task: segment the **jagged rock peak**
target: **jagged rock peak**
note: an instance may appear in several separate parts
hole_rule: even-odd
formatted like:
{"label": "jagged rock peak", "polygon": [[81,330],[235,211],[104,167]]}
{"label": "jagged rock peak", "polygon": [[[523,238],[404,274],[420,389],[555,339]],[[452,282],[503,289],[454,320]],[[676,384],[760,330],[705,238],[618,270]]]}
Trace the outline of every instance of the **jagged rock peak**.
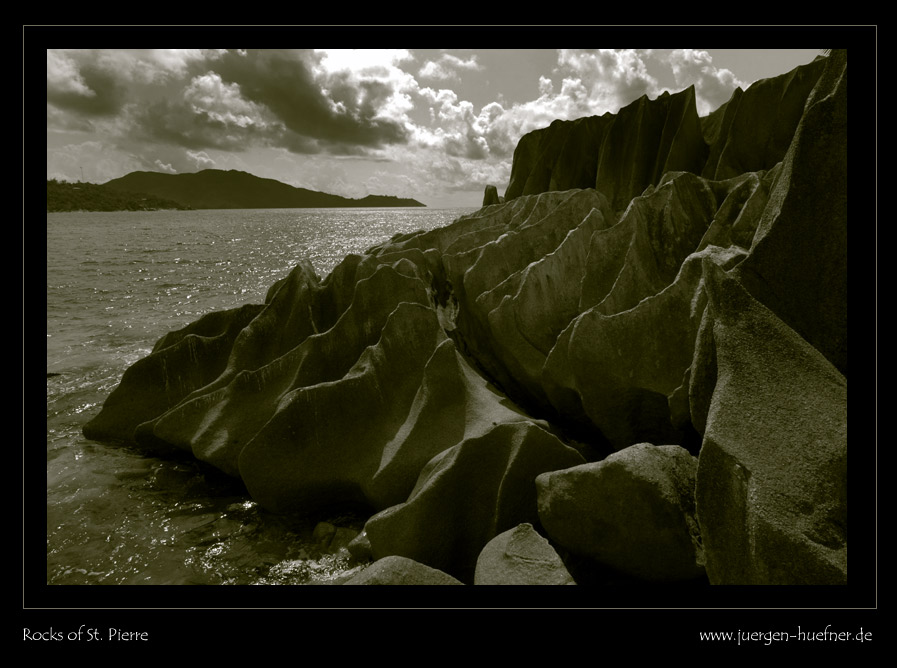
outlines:
{"label": "jagged rock peak", "polygon": [[757,81],[745,90],[737,87],[729,101],[707,117],[698,118],[694,86],[674,94],[666,91],[653,100],[644,95],[617,112],[571,120],[555,120],[548,127],[533,131],[522,137],[515,152],[505,200],[547,191],[594,187],[602,191],[618,211],[669,171],[687,171],[716,180],[728,179],[746,172],[769,170],[782,160],[795,132],[805,103],[829,58],[820,58],[780,76]]}
{"label": "jagged rock peak", "polygon": [[490,206],[494,204],[499,204],[502,200],[499,196],[496,186],[492,185],[487,185],[485,188],[484,197],[482,205],[484,207]]}

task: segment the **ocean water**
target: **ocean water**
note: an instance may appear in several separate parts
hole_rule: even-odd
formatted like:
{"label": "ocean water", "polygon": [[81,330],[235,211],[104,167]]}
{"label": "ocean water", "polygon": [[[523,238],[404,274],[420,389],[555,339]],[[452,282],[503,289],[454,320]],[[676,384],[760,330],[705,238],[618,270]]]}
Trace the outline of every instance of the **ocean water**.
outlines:
{"label": "ocean water", "polygon": [[[321,584],[354,572],[344,552],[333,554],[317,549],[310,519],[268,514],[248,497],[240,484],[191,459],[157,459],[126,448],[92,442],[82,437],[81,427],[97,413],[127,367],[150,352],[155,341],[170,330],[181,328],[209,312],[263,301],[268,288],[304,257],[310,260],[322,278],[348,253],[359,253],[398,234],[442,226],[474,209],[309,209],[47,213],[47,584]],[[360,529],[363,518],[344,516],[325,519],[340,526]]]}

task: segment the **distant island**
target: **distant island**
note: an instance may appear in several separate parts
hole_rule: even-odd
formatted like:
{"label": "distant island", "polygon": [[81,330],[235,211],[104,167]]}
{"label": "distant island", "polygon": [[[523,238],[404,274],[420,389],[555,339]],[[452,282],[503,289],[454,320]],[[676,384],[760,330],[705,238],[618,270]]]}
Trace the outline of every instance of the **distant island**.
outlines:
{"label": "distant island", "polygon": [[153,210],[184,210],[192,207],[145,193],[136,193],[113,190],[101,185],[80,182],[76,183],[63,182],[53,179],[47,181],[47,212],[86,211],[130,211]]}
{"label": "distant island", "polygon": [[291,186],[275,180],[258,177],[245,172],[233,170],[209,170],[194,173],[170,174],[155,172],[135,172],[99,185],[84,183],[71,184],[47,180],[47,212],[85,210],[90,211],[180,209],[233,209],[300,208],[391,207],[426,207],[416,200],[385,195],[369,195],[360,199],[353,199]]}

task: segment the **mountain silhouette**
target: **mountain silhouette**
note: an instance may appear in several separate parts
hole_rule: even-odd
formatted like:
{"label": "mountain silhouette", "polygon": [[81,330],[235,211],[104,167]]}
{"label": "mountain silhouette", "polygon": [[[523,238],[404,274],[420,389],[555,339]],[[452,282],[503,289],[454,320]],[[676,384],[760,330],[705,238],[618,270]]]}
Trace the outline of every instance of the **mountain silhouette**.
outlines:
{"label": "mountain silhouette", "polygon": [[209,169],[194,173],[170,174],[155,172],[134,172],[105,183],[105,187],[116,191],[145,193],[157,197],[177,202],[195,209],[313,208],[350,207],[421,207],[425,205],[415,200],[384,195],[369,195],[360,199],[353,199],[291,186],[273,179],[262,178],[242,171]]}

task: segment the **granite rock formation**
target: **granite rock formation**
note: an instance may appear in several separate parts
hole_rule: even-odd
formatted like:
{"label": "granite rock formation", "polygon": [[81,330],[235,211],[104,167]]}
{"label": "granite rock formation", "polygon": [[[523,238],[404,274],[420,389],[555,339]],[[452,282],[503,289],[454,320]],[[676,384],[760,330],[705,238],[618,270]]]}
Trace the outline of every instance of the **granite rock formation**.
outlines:
{"label": "granite rock formation", "polygon": [[439,585],[463,585],[464,583],[439,570],[405,557],[397,556],[390,556],[379,560],[366,569],[343,584],[348,585],[426,585],[430,586]]}
{"label": "granite rock formation", "polygon": [[707,158],[708,147],[703,138],[700,120],[697,114],[694,87],[673,95],[665,93],[653,101],[644,95],[617,113],[568,121],[555,121],[549,128],[532,132],[521,139],[515,152],[511,178],[505,197],[509,199],[550,190],[565,190],[573,188],[595,188],[605,194],[615,210],[622,210],[649,185],[657,183],[663,174],[673,171],[700,172]]}
{"label": "granite rock formation", "polygon": [[645,95],[614,114],[576,119],[571,121],[556,120],[547,128],[533,131],[522,137],[515,151],[510,182],[505,195],[506,200],[552,190],[565,190],[573,188],[595,188],[606,194],[616,211],[626,207],[630,200],[670,171],[689,171],[714,180],[725,180],[745,173],[769,170],[783,159],[804,111],[804,105],[826,65],[826,59],[820,58],[785,75],[756,82],[745,91],[738,87],[728,102],[705,118],[698,118],[693,87],[672,95],[665,93],[652,101]]}
{"label": "granite rock formation", "polygon": [[485,207],[495,204],[501,204],[504,200],[498,194],[496,186],[492,185],[487,185],[484,192],[484,196],[482,206]]}
{"label": "granite rock formation", "polygon": [[695,517],[695,474],[698,461],[680,446],[658,446],[645,443],[631,446],[600,461],[542,474],[536,478],[540,519],[549,537],[566,550],[595,560],[618,571],[649,581],[672,581],[696,579],[704,575],[704,558],[699,529]]}
{"label": "granite rock formation", "polygon": [[559,555],[545,538],[540,535],[531,524],[523,523],[501,534],[489,541],[478,556],[474,579],[474,585],[565,585],[576,584]]}
{"label": "granite rock formation", "polygon": [[[370,518],[353,547],[390,573],[412,560],[469,584],[481,560],[493,560],[491,541],[528,524],[563,554],[586,554],[606,567],[645,581],[706,578],[711,583],[846,583],[846,279],[846,52],[834,51],[829,57],[736,93],[727,105],[705,119],[697,116],[693,90],[637,101],[613,115],[557,123],[520,139],[504,202],[487,193],[489,204],[441,229],[398,236],[360,255],[349,255],[322,281],[303,263],[270,289],[264,304],[213,314],[162,338],[149,356],[132,367],[84,432],[89,439],[127,441],[152,451],[185,451],[244,481],[251,496],[270,510],[307,512],[347,503],[368,509]],[[625,531],[612,521],[640,517],[641,532]],[[591,527],[579,545],[568,536]],[[658,549],[676,556],[652,561]]]}
{"label": "granite rock formation", "polygon": [[846,584],[847,556],[847,385],[845,377],[820,353],[759,302],[753,299],[737,280],[712,263],[706,263],[705,274],[709,300],[705,322],[707,343],[699,362],[712,366],[716,377],[714,391],[701,393],[710,397],[695,489],[698,516],[707,556],[707,569],[712,582],[728,584]]}

